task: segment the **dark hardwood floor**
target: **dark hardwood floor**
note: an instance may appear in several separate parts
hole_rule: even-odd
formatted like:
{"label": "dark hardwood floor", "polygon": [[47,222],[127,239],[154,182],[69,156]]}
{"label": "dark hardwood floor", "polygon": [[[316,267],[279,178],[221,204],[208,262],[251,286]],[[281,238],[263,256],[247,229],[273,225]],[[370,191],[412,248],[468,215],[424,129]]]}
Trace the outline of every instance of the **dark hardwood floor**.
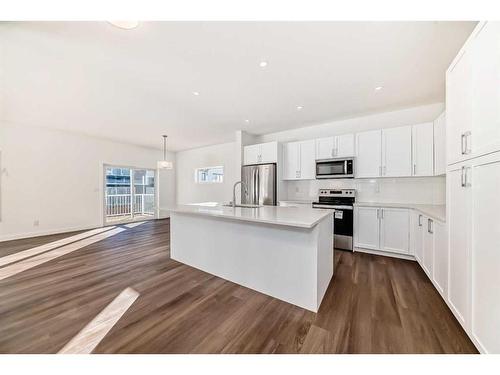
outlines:
{"label": "dark hardwood floor", "polygon": [[[0,281],[0,353],[56,353],[124,289],[130,286],[141,294],[138,298],[95,349],[93,353],[477,353],[475,348],[423,272],[415,262],[364,254],[336,251],[334,276],[318,313],[313,313],[232,283],[174,261],[169,258],[169,220],[160,220],[146,223]],[[0,257],[67,236],[65,235],[0,243]]]}

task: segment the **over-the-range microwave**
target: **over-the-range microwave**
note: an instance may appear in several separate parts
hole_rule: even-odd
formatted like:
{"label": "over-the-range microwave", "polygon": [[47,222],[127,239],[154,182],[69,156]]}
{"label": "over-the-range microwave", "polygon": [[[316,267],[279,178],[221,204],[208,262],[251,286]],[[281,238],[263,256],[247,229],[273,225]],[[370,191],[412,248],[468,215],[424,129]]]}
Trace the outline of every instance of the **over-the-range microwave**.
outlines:
{"label": "over-the-range microwave", "polygon": [[338,159],[316,160],[316,178],[319,179],[346,178],[354,178],[354,158],[336,158]]}

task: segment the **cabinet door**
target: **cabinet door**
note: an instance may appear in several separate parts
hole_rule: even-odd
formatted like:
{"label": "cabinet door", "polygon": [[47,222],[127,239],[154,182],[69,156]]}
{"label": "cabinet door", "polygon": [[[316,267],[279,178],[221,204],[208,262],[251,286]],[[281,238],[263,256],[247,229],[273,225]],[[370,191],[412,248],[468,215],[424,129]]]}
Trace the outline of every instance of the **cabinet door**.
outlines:
{"label": "cabinet door", "polygon": [[413,176],[432,176],[434,173],[434,167],[433,169],[434,161],[434,124],[431,122],[414,125],[412,128],[412,138],[413,160]]}
{"label": "cabinet door", "polygon": [[326,159],[330,159],[334,157],[335,157],[334,150],[335,152],[335,137],[328,137],[324,138],[316,139],[316,160]]}
{"label": "cabinet door", "polygon": [[414,251],[415,257],[419,264],[423,267],[423,243],[424,223],[425,219],[422,214],[416,213],[415,216],[416,216],[414,230],[414,244],[415,248]]}
{"label": "cabinet door", "polygon": [[406,127],[401,127],[382,130],[382,176],[387,177],[392,177],[411,176],[412,169],[411,166],[411,126],[404,126]]}
{"label": "cabinet door", "polygon": [[299,179],[315,179],[315,144],[314,140],[300,142],[300,160]]}
{"label": "cabinet door", "polygon": [[433,271],[433,281],[443,298],[446,298],[447,293],[448,275],[448,257],[447,234],[446,225],[437,221],[434,221],[433,235],[434,237],[434,248]]}
{"label": "cabinet door", "polygon": [[300,160],[300,149],[299,142],[291,142],[283,145],[283,180],[294,180],[299,178]]}
{"label": "cabinet door", "polygon": [[257,145],[253,145],[245,146],[244,149],[244,163],[245,165],[252,164],[257,164],[259,161],[259,159],[261,147],[258,143]]}
{"label": "cabinet door", "polygon": [[335,137],[335,157],[351,157],[355,156],[354,138],[354,134],[346,134],[340,135]]}
{"label": "cabinet door", "polygon": [[434,122],[434,175],[444,175],[446,172],[446,116],[444,111]]}
{"label": "cabinet door", "polygon": [[468,295],[469,273],[469,232],[470,234],[468,219],[470,215],[469,192],[468,188],[462,186],[463,178],[461,164],[456,169],[450,170],[447,174],[447,200],[449,239],[449,275],[448,300],[451,308],[460,323],[466,328],[468,323],[468,309],[469,299]]}
{"label": "cabinet door", "polygon": [[446,124],[447,128],[447,165],[466,159],[462,153],[463,147],[463,137],[465,133],[471,129],[471,84],[472,80],[471,73],[471,52],[465,49],[454,65],[448,70],[446,80],[446,102],[447,120]]}
{"label": "cabinet door", "polygon": [[408,254],[409,252],[409,233],[410,229],[409,225],[410,221],[408,209],[388,208],[381,208],[381,235],[380,240],[381,244],[380,248],[384,251],[397,253]]}
{"label": "cabinet door", "polygon": [[473,127],[469,142],[469,147],[472,153],[477,155],[500,150],[500,22],[485,22],[481,29],[476,35],[471,46],[472,56],[473,75],[472,90],[472,121]]}
{"label": "cabinet door", "polygon": [[434,223],[432,219],[425,217],[424,224],[425,222],[425,226],[423,229],[423,269],[432,280],[433,268],[434,246],[434,242],[433,229]]}
{"label": "cabinet door", "polygon": [[265,143],[261,144],[260,157],[260,163],[276,163],[277,161],[277,157],[278,147],[277,142],[267,142],[269,143]]}
{"label": "cabinet door", "polygon": [[500,179],[500,152],[475,161],[469,181],[471,185],[472,197],[472,227],[473,239],[471,252],[472,264],[471,270],[472,300],[471,331],[474,338],[480,345],[483,352],[490,353],[500,353],[500,293],[499,289],[500,283],[500,203],[498,186]]}
{"label": "cabinet door", "polygon": [[374,131],[362,132],[356,134],[356,156],[355,173],[357,178],[372,177],[381,177],[381,130],[376,130]]}
{"label": "cabinet door", "polygon": [[357,207],[356,214],[356,222],[357,224],[355,228],[357,241],[356,247],[371,249],[379,249],[380,229],[379,208],[369,207]]}

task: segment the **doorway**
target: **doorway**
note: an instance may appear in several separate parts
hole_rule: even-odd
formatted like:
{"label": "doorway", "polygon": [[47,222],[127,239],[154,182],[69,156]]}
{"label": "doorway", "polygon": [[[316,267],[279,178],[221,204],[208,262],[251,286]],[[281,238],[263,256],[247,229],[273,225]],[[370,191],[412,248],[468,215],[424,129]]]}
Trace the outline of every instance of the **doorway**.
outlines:
{"label": "doorway", "polygon": [[148,220],[156,218],[156,171],[152,169],[144,169],[120,166],[104,165],[104,224],[107,225],[124,223],[128,222]]}

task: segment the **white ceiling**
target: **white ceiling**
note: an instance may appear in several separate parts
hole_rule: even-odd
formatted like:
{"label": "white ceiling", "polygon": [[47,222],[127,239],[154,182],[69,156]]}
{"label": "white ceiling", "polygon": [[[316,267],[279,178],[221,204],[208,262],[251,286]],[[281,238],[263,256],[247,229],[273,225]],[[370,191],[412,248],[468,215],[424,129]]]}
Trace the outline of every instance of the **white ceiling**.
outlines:
{"label": "white ceiling", "polygon": [[[0,24],[0,81],[1,119],[15,123],[64,129],[141,145],[161,147],[161,134],[169,134],[169,148],[177,150],[233,140],[235,130],[244,129],[256,135],[371,113],[443,101],[445,70],[473,28],[475,22],[146,22],[132,30],[119,29],[105,22],[10,22]],[[258,66],[263,59],[269,63],[265,70]],[[384,86],[378,93],[373,89],[378,86]]]}

